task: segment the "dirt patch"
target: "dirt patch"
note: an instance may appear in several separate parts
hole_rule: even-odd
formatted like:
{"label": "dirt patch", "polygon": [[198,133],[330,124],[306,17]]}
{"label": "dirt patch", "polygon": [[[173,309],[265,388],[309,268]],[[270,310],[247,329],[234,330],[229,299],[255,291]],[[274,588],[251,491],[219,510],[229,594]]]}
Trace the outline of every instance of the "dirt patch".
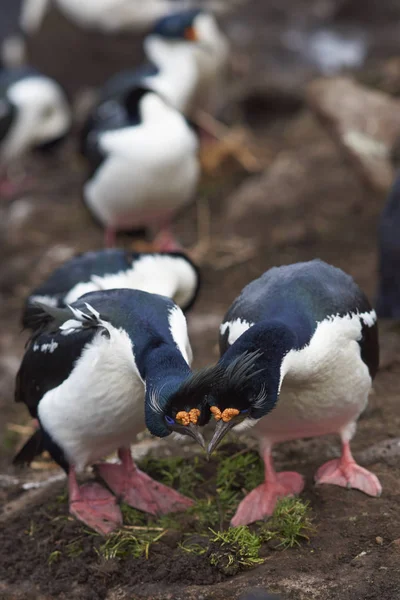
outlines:
{"label": "dirt patch", "polygon": [[[399,471],[384,464],[374,464],[373,469],[383,482],[384,494],[380,499],[372,499],[356,491],[348,491],[331,486],[313,487],[312,477],[322,460],[332,454],[333,447],[320,439],[288,443],[275,454],[278,469],[298,469],[306,476],[307,486],[302,498],[309,501],[312,508],[313,530],[307,533],[309,538],[293,548],[283,550],[278,539],[262,544],[259,554],[264,562],[252,569],[239,566],[226,570],[227,561],[211,565],[210,556],[219,546],[205,541],[209,525],[225,528],[232,513],[230,508],[244,496],[246,481],[251,473],[253,485],[262,479],[262,466],[257,454],[236,443],[225,445],[220,453],[209,462],[202,456],[185,459],[185,468],[194,467],[197,477],[188,479],[182,473],[182,464],[176,470],[175,487],[187,492],[202,503],[196,511],[155,520],[130,509],[124,510],[124,520],[135,534],[144,527],[150,527],[150,536],[162,538],[150,545],[141,557],[107,555],[104,551],[104,539],[87,531],[82,525],[68,516],[65,491],[60,483],[55,486],[46,500],[10,519],[3,529],[0,551],[0,580],[11,590],[18,590],[22,582],[29,583],[30,589],[47,598],[109,598],[117,590],[125,597],[144,598],[236,598],[240,591],[254,584],[267,585],[270,589],[284,591],[291,598],[313,598],[355,600],[379,598],[394,598],[400,587],[399,551],[400,525],[397,508],[400,492]],[[235,461],[240,456],[248,465],[245,472],[241,469],[233,483],[234,503],[226,505],[217,485],[223,460]],[[165,462],[145,460],[144,468],[153,476],[164,481]],[[356,449],[371,436],[373,429],[371,419],[362,419]],[[203,513],[206,502],[217,503],[217,523],[213,512]],[[234,593],[232,586],[231,574],[236,574]],[[201,553],[190,553],[191,548],[200,549]],[[260,528],[256,525],[250,528],[257,533]]]}

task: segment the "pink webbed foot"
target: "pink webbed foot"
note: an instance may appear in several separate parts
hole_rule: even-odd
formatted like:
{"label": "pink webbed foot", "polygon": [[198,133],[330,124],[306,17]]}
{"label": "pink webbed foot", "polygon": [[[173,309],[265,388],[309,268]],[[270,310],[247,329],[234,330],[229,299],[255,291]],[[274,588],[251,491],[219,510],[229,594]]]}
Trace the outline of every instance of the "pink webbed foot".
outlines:
{"label": "pink webbed foot", "polygon": [[122,515],[117,503],[116,498],[107,490],[98,483],[90,483],[80,486],[70,498],[69,513],[87,525],[92,529],[103,535],[108,534],[118,527],[122,525]]}
{"label": "pink webbed foot", "polygon": [[316,473],[315,480],[317,484],[334,484],[342,487],[358,489],[368,495],[377,497],[381,495],[382,489],[381,485],[377,477],[372,473],[366,469],[360,466],[354,461],[347,461],[342,458],[329,461],[320,467]]}
{"label": "pink webbed foot", "polygon": [[96,472],[105,482],[115,495],[134,508],[153,515],[173,512],[184,511],[193,504],[193,501],[170,488],[154,480],[146,474],[138,469],[132,461],[133,468],[127,469],[125,465],[121,464],[117,464],[103,463],[95,465]]}
{"label": "pink webbed foot", "polygon": [[274,481],[269,481],[260,485],[249,493],[241,502],[234,516],[231,521],[231,526],[247,525],[256,521],[272,515],[278,499],[287,496],[297,495],[303,490],[304,484],[304,479],[299,473],[287,471],[275,474]]}

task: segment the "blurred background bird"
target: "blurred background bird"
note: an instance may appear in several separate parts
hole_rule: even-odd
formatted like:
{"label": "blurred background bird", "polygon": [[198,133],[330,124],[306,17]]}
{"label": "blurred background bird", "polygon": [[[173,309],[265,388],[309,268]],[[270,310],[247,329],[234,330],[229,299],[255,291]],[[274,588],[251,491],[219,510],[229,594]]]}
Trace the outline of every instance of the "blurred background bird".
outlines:
{"label": "blurred background bird", "polygon": [[83,155],[87,158],[91,171],[90,176],[83,188],[83,195],[86,206],[105,229],[105,244],[109,247],[116,244],[116,232],[144,228],[149,229],[153,234],[154,247],[158,250],[179,250],[180,246],[172,232],[172,221],[178,211],[195,198],[200,171],[197,136],[183,116],[160,96],[143,85],[138,85],[124,94],[99,104],[92,112],[83,130],[81,147]]}
{"label": "blurred background bird", "polygon": [[56,144],[66,137],[71,127],[71,113],[68,101],[64,92],[57,82],[33,69],[26,67],[10,69],[0,67],[0,197],[12,196],[16,194],[22,182],[20,160],[29,150],[36,149],[45,151],[54,148]]}
{"label": "blurred background bird", "polygon": [[227,66],[229,47],[227,39],[220,29],[213,15],[199,8],[170,14],[159,20],[155,25],[152,32],[144,39],[144,50],[149,60],[158,68],[159,75],[151,78],[151,87],[165,97],[179,110],[192,119],[196,118],[197,111],[201,109],[215,113],[219,91],[223,88],[224,72]]}
{"label": "blurred background bird", "polygon": [[35,306],[35,302],[61,308],[76,301],[80,296],[89,292],[120,288],[141,290],[169,297],[185,311],[193,306],[200,288],[200,271],[186,255],[178,253],[138,253],[117,249],[108,249],[84,253],[69,260],[58,268],[41,284],[32,291],[26,301],[22,321],[24,327],[29,329],[31,320],[39,309]]}
{"label": "blurred background bird", "polygon": [[400,173],[397,172],[381,216],[378,229],[378,242],[379,258],[378,289],[376,303],[376,310],[379,318],[400,319],[400,201]]}

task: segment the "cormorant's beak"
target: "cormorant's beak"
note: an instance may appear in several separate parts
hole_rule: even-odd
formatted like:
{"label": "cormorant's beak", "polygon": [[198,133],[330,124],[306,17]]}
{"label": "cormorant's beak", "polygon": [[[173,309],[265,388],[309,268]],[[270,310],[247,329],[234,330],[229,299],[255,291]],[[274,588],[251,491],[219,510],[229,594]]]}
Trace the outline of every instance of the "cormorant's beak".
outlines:
{"label": "cormorant's beak", "polygon": [[193,423],[186,425],[182,425],[177,423],[169,428],[176,433],[188,435],[194,439],[205,451],[206,448],[205,441],[200,431],[199,426]]}
{"label": "cormorant's beak", "polygon": [[212,453],[220,443],[225,436],[233,426],[237,424],[234,419],[226,422],[221,419],[217,423],[213,436],[208,446],[207,452],[210,456]]}
{"label": "cormorant's beak", "polygon": [[201,433],[198,425],[191,423],[186,427],[186,434],[190,435],[205,451],[206,448],[205,441],[202,434]]}

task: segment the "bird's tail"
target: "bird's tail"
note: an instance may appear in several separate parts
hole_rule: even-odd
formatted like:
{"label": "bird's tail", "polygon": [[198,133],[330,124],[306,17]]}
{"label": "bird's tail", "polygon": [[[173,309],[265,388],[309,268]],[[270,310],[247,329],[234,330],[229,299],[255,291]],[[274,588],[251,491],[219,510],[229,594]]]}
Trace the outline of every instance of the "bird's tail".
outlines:
{"label": "bird's tail", "polygon": [[13,465],[19,465],[26,464],[28,465],[32,462],[34,458],[42,453],[44,449],[43,440],[43,433],[39,428],[29,439],[22,448],[16,455],[13,459]]}

